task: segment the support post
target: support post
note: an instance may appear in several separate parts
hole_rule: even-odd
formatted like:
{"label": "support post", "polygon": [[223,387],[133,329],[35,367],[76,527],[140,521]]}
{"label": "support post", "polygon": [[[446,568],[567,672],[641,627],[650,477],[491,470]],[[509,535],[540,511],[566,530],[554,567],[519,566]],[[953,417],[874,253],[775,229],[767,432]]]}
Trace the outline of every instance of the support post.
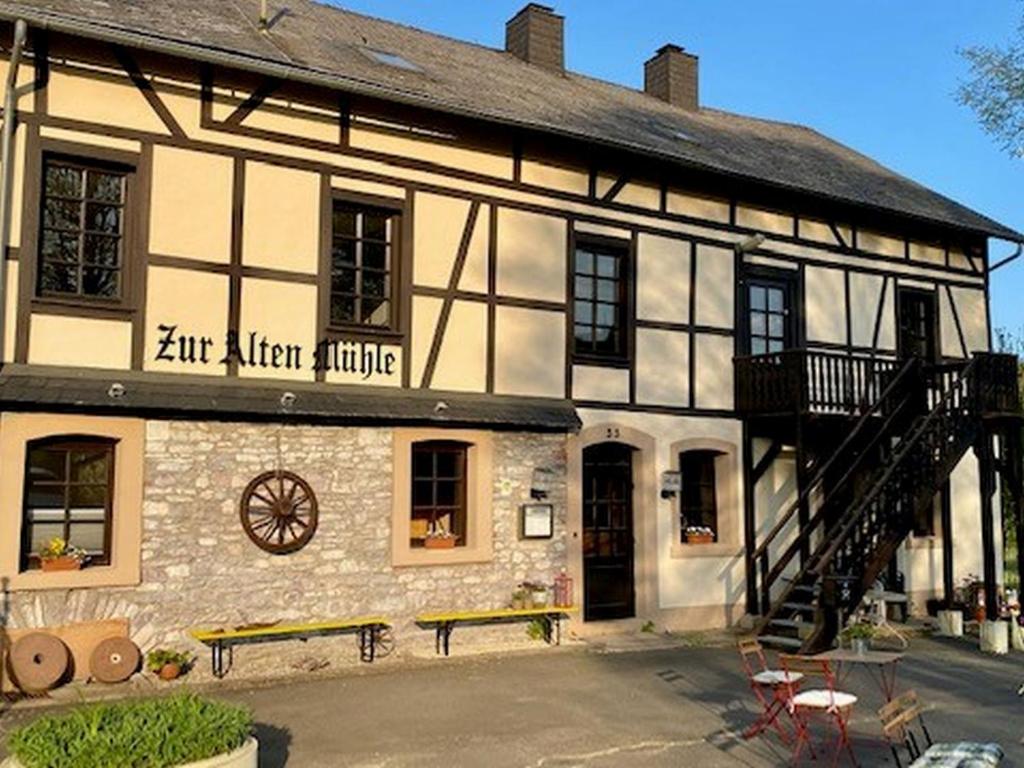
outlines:
{"label": "support post", "polygon": [[808,454],[805,444],[806,438],[805,432],[804,417],[802,413],[798,413],[796,429],[796,474],[797,486],[796,491],[799,496],[798,521],[800,539],[800,566],[804,566],[810,558],[810,539],[807,531],[810,521],[810,508],[809,495],[805,496],[804,491],[808,480],[807,476]]}
{"label": "support post", "polygon": [[993,512],[992,507],[994,492],[994,465],[991,434],[983,430],[974,447],[974,451],[979,463],[979,486],[982,520],[983,576],[986,618],[990,621],[998,620],[999,610],[996,577],[996,561]]}
{"label": "support post", "polygon": [[954,591],[954,577],[953,554],[952,527],[951,488],[948,478],[940,492],[940,524],[942,532],[942,561],[943,595],[944,605],[947,610],[953,609]]}
{"label": "support post", "polygon": [[[753,470],[753,446],[748,421],[744,420],[742,428],[742,456],[745,562],[747,601],[747,613],[751,615],[761,615],[758,597],[756,567],[754,553],[756,546],[756,516],[755,499],[756,483]],[[766,612],[769,606],[763,606]]]}

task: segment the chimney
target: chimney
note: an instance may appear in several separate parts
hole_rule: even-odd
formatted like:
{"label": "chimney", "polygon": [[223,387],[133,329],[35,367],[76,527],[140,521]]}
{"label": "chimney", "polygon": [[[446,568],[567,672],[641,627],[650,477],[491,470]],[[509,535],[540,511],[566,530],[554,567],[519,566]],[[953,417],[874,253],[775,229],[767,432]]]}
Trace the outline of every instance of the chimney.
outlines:
{"label": "chimney", "polygon": [[554,13],[553,8],[530,2],[506,24],[506,51],[526,62],[556,72],[564,72],[564,17]]}
{"label": "chimney", "polygon": [[644,89],[646,93],[678,107],[694,112],[699,109],[698,86],[698,57],[685,51],[677,45],[668,44],[659,49],[654,57],[645,63],[645,80]]}

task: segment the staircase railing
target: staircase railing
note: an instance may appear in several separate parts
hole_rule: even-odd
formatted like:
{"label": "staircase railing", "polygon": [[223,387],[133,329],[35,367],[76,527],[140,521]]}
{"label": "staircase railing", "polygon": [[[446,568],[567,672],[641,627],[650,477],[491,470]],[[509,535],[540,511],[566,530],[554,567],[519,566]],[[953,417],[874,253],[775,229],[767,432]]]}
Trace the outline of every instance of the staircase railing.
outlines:
{"label": "staircase railing", "polygon": [[[835,467],[846,466],[845,471],[835,485],[837,489],[851,479],[888,429],[911,403],[911,393],[915,388],[911,384],[920,382],[920,363],[915,358],[906,361],[896,374],[869,405],[865,405],[857,422],[828,460],[818,467],[797,498],[783,513],[753,553],[753,561],[757,563],[760,573],[760,605],[763,612],[771,605],[771,590],[794,557],[805,545],[817,525],[823,521],[825,510],[824,504],[791,544],[781,553],[773,567],[769,568],[770,547],[820,488],[825,479]],[[870,426],[876,433],[866,447],[862,445]],[[880,417],[884,419],[880,429],[874,423]]]}

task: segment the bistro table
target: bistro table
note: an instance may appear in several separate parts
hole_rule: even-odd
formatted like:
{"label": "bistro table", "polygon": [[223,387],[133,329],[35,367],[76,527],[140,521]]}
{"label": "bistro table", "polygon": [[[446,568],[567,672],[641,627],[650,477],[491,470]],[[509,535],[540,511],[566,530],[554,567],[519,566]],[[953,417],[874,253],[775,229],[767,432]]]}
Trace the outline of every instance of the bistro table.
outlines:
{"label": "bistro table", "polygon": [[897,668],[900,661],[904,658],[905,654],[896,652],[868,651],[860,653],[847,649],[834,649],[814,656],[811,658],[829,661],[835,665],[837,682],[841,683],[846,678],[853,666],[859,666],[865,669],[871,678],[879,687],[887,703],[892,701],[895,695]]}

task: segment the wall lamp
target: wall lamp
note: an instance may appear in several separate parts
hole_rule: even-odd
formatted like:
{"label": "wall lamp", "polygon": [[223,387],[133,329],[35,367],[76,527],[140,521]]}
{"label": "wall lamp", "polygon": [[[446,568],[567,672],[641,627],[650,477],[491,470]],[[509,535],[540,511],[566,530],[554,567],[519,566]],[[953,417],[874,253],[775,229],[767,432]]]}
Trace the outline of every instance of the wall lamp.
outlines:
{"label": "wall lamp", "polygon": [[675,498],[681,490],[682,476],[680,471],[669,470],[662,473],[661,480],[661,498],[666,499]]}
{"label": "wall lamp", "polygon": [[555,474],[553,470],[546,468],[534,468],[532,476],[530,494],[531,498],[538,500],[543,500],[548,498],[555,480]]}

